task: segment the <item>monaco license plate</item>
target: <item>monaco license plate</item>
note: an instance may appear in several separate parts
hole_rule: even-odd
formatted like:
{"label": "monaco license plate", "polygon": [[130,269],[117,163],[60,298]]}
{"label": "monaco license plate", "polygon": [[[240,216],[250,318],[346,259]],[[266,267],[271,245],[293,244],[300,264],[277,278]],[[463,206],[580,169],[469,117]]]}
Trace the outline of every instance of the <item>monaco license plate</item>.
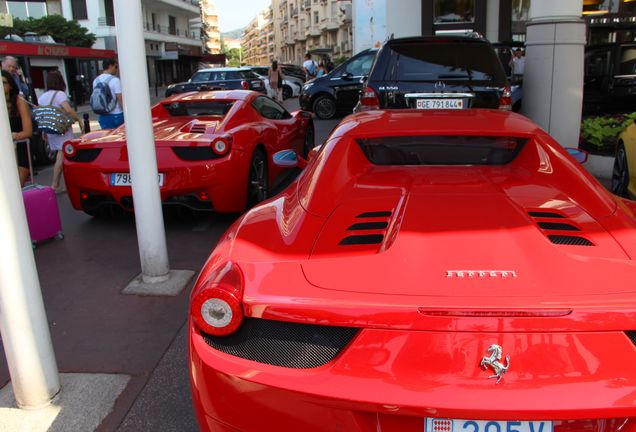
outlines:
{"label": "monaco license plate", "polygon": [[445,99],[416,99],[416,109],[463,109],[464,107],[463,99],[457,99],[451,98]]}
{"label": "monaco license plate", "polygon": [[[110,186],[132,186],[131,176],[130,173],[111,173],[110,176]],[[164,173],[158,173],[159,186],[163,186],[164,182]]]}
{"label": "monaco license plate", "polygon": [[440,418],[425,418],[425,423],[424,432],[553,432],[553,425],[552,421],[505,421],[483,420],[442,419]]}

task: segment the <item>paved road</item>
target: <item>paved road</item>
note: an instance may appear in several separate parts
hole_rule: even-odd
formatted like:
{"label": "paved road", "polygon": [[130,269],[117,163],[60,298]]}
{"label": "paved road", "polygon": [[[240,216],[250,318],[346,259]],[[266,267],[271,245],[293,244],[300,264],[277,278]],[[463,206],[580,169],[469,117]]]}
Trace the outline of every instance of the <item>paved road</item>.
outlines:
{"label": "paved road", "polygon": [[[34,252],[59,371],[65,373],[111,373],[131,375],[130,382],[117,401],[113,410],[102,423],[97,431],[198,431],[192,410],[187,371],[186,324],[188,296],[191,286],[175,297],[126,296],[119,293],[140,271],[137,241],[133,216],[103,222],[72,209],[66,195],[59,195],[58,200],[65,236],[64,241],[53,241],[37,247]],[[234,220],[236,215],[213,215],[187,219],[171,218],[166,219],[166,232],[171,268],[199,270],[218,239]],[[316,121],[316,142],[320,144],[338,122],[334,121]],[[3,350],[0,354],[0,387],[10,380]],[[51,166],[40,170],[36,178],[39,184],[50,184]],[[290,111],[298,108],[297,99],[284,102]]]}

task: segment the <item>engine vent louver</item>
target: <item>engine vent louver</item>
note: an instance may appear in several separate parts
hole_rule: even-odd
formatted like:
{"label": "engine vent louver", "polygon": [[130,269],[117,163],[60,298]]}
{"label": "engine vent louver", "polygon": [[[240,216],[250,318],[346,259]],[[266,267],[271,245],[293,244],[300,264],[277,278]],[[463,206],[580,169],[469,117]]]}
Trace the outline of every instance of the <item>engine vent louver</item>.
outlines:
{"label": "engine vent louver", "polygon": [[197,133],[202,134],[206,133],[207,129],[207,124],[205,123],[194,123],[190,129],[190,133]]}
{"label": "engine vent louver", "polygon": [[636,331],[626,331],[625,333],[634,345],[636,345]]}
{"label": "engine vent louver", "polygon": [[276,366],[299,369],[315,368],[326,364],[334,359],[343,348],[351,341],[358,331],[358,328],[328,326],[277,321],[253,318],[246,318],[237,332],[225,337],[216,337],[203,333],[202,335],[206,343],[215,349],[231,355],[258,362]]}
{"label": "engine vent louver", "polygon": [[[366,245],[374,245],[381,244],[384,240],[389,222],[389,218],[393,213],[389,211],[373,211],[371,212],[364,212],[354,217],[357,219],[373,219],[365,221],[356,221],[347,227],[345,236],[339,243],[340,246]],[[350,233],[353,231],[365,231],[364,233],[356,234]]]}
{"label": "engine vent louver", "polygon": [[593,246],[594,244],[590,241],[585,238],[577,236],[557,235],[547,235],[550,241],[555,244],[565,245],[582,246]]}
{"label": "engine vent louver", "polygon": [[576,231],[581,232],[580,228],[566,221],[567,217],[559,213],[550,211],[528,211],[529,215],[534,218],[538,226],[552,243],[560,245],[579,246],[595,246],[592,242],[586,238],[579,235],[572,235],[564,234],[563,231]]}

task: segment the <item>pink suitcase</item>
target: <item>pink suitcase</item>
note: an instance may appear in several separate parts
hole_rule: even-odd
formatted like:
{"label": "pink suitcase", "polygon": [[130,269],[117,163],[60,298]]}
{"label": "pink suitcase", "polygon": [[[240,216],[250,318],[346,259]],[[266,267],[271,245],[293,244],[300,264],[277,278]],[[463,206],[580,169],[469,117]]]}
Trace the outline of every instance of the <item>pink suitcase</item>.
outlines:
{"label": "pink suitcase", "polygon": [[55,238],[56,239],[63,239],[63,235],[60,216],[55,192],[52,187],[35,184],[32,166],[30,147],[30,142],[27,140],[17,143],[17,145],[26,145],[29,162],[30,178],[31,184],[22,188],[23,198],[31,240],[34,247],[37,243]]}
{"label": "pink suitcase", "polygon": [[34,184],[23,187],[23,197],[31,240],[33,244],[54,238],[59,239],[63,238],[60,216],[55,192],[52,187]]}

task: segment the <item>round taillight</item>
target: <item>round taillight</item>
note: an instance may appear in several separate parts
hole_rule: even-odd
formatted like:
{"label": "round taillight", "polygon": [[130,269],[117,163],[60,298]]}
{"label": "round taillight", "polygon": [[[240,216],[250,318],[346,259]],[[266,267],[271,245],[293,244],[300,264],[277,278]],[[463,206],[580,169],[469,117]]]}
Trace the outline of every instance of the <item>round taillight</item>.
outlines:
{"label": "round taillight", "polygon": [[191,304],[191,315],[196,325],[205,333],[215,336],[225,336],[230,334],[237,330],[243,319],[243,313],[240,300],[236,296],[233,290],[220,287],[207,288],[203,289],[194,299]]}
{"label": "round taillight", "polygon": [[216,154],[223,154],[227,152],[228,147],[227,143],[223,140],[217,140],[214,144],[213,148]]}
{"label": "round taillight", "polygon": [[219,155],[223,155],[227,154],[230,150],[233,140],[232,135],[226,133],[225,135],[218,137],[212,141],[211,146],[215,154]]}
{"label": "round taillight", "polygon": [[242,88],[247,90],[248,88],[249,90],[249,85],[247,81],[243,80],[241,83]]}
{"label": "round taillight", "polygon": [[75,156],[76,152],[76,148],[75,147],[71,142],[66,142],[63,147],[64,153],[66,156],[67,157],[71,157]]}

